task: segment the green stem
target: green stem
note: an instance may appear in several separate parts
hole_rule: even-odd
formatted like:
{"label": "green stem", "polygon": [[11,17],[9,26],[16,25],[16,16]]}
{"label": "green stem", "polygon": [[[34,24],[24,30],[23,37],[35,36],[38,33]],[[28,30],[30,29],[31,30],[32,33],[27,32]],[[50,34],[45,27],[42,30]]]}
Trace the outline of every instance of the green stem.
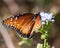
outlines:
{"label": "green stem", "polygon": [[46,40],[48,39],[45,39],[44,42],[44,48],[46,48]]}

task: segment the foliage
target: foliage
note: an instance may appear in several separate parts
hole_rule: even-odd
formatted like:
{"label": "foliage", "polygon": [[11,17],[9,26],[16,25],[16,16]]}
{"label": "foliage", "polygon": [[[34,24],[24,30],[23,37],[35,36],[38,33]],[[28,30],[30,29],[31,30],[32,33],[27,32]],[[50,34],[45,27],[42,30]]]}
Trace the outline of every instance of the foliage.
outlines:
{"label": "foliage", "polygon": [[[50,48],[50,46],[47,41],[47,39],[48,39],[50,34],[52,31],[51,27],[52,29],[52,22],[47,20],[46,19],[45,24],[42,25],[40,29],[35,32],[41,32],[42,33],[41,38],[44,42],[43,44],[38,43],[37,46],[37,48]],[[43,47],[38,47],[41,46]]]}
{"label": "foliage", "polygon": [[23,41],[19,42],[19,46],[25,45],[26,46],[28,47],[26,48],[30,47],[29,48],[31,47],[31,44],[33,40],[31,37],[31,39],[27,38],[21,38],[22,40]]}

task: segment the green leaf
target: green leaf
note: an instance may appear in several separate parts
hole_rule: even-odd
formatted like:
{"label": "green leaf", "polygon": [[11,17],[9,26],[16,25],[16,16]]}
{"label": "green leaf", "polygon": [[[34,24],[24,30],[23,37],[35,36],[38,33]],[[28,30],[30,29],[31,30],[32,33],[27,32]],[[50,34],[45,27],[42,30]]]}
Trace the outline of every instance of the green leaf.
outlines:
{"label": "green leaf", "polygon": [[41,39],[45,39],[46,37],[46,35],[44,33],[42,36],[41,34]]}
{"label": "green leaf", "polygon": [[37,48],[43,48],[43,44],[38,43],[37,46]]}

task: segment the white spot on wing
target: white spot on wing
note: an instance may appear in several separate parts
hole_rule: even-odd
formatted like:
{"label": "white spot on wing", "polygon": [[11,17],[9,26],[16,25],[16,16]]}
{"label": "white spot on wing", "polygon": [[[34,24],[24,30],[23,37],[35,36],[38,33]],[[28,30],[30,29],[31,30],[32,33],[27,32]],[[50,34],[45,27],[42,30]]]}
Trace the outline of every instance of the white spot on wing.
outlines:
{"label": "white spot on wing", "polygon": [[17,20],[17,17],[14,19]]}
{"label": "white spot on wing", "polygon": [[11,20],[12,22],[12,17]]}
{"label": "white spot on wing", "polygon": [[12,25],[11,24],[11,26],[12,26]]}

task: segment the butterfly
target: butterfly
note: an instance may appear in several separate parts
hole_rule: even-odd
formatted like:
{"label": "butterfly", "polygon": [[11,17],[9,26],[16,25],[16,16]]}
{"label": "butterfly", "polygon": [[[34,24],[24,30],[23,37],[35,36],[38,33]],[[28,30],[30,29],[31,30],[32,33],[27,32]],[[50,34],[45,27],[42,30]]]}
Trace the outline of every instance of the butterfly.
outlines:
{"label": "butterfly", "polygon": [[36,30],[40,28],[41,26],[41,17],[39,13],[35,14],[30,13],[26,13],[22,15],[21,14],[13,16],[10,17],[4,20],[3,19],[3,24],[14,29],[14,31],[15,29],[17,33],[20,37],[21,36],[28,38],[31,38],[33,35],[35,31]]}

